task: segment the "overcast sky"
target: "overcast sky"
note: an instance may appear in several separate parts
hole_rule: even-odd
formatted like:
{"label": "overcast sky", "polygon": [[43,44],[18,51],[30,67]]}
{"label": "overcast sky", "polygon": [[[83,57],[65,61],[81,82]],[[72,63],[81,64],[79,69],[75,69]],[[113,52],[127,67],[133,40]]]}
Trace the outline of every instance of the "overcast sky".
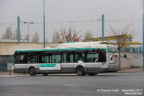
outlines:
{"label": "overcast sky", "polygon": [[[109,26],[111,25],[112,26],[116,29],[122,28],[123,26],[128,24],[131,26],[136,30],[134,38],[135,41],[141,41],[142,39],[142,0],[45,0],[46,12],[46,37],[50,42],[52,39],[52,35],[54,31],[57,31],[61,29],[59,28],[69,28],[70,25],[74,30],[79,31],[83,34],[87,31],[91,31],[94,35],[96,37],[102,36],[101,35],[101,15],[104,14],[105,16],[105,35],[108,36],[108,35],[112,35],[112,33]],[[26,22],[24,21],[34,22],[35,24],[30,25],[29,30],[31,34],[30,33],[31,37],[35,31],[38,31],[41,39],[42,39],[43,31],[42,27],[43,5],[43,0],[0,0],[0,35],[1,35],[5,32],[6,28],[6,27],[11,26],[13,30],[14,31],[16,27],[17,20],[17,16],[20,16],[21,20],[22,21]],[[28,31],[28,25],[24,24],[21,24],[21,31],[23,35],[24,36]],[[36,23],[40,23],[41,24],[36,24]]]}

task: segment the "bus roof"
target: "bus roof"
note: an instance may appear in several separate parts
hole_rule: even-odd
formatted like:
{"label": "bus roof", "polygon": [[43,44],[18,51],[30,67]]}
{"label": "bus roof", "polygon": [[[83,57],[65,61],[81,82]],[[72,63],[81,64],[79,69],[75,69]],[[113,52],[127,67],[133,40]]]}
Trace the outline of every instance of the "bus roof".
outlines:
{"label": "bus roof", "polygon": [[107,48],[108,46],[111,47],[109,46],[113,47],[115,46],[111,45],[110,45],[106,42],[77,42],[73,43],[66,43],[60,44],[56,47],[59,48]]}
{"label": "bus roof", "polygon": [[52,51],[69,51],[80,50],[84,50],[99,49],[106,49],[107,53],[108,51],[108,49],[106,48],[111,47],[115,47],[112,45],[104,44],[100,42],[77,42],[73,43],[66,43],[60,44],[55,48],[40,49],[30,49],[26,50],[28,49],[24,50],[15,50],[15,54],[17,52],[37,52]]}
{"label": "bus roof", "polygon": [[15,54],[17,52],[39,52],[52,51],[69,51],[82,50],[87,50],[100,49],[106,49],[107,52],[107,49],[105,48],[52,48],[50,49],[37,49],[23,50],[15,50]]}

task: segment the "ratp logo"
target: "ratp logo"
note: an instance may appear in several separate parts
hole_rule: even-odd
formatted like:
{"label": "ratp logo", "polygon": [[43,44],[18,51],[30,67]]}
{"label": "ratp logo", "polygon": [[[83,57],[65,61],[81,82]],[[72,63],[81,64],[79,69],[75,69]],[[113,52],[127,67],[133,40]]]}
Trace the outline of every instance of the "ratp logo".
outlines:
{"label": "ratp logo", "polygon": [[110,55],[109,56],[109,63],[114,63],[114,60],[115,56],[116,55],[112,54]]}

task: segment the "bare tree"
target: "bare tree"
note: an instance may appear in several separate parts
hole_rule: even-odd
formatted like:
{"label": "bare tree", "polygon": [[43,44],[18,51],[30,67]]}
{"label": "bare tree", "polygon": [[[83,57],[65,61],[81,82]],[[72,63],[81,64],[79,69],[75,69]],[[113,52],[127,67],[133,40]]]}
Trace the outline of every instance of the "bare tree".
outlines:
{"label": "bare tree", "polygon": [[29,43],[30,41],[30,34],[28,32],[25,36],[25,41],[26,39]]}
{"label": "bare tree", "polygon": [[48,43],[48,39],[46,37],[45,43]]}
{"label": "bare tree", "polygon": [[[12,35],[12,40],[17,40],[18,38],[18,36],[17,27]],[[20,34],[20,38],[22,41],[23,34],[22,36],[22,31]]]}
{"label": "bare tree", "polygon": [[12,39],[12,28],[11,27],[7,27],[5,32],[2,36],[2,39]]}
{"label": "bare tree", "polygon": [[80,31],[78,31],[72,30],[71,26],[68,30],[65,28],[61,29],[59,33],[59,42],[60,42],[64,43],[62,42],[75,41],[80,41],[80,40],[82,36],[80,33]]}
{"label": "bare tree", "polygon": [[112,27],[111,26],[111,31],[112,31],[116,39],[116,44],[117,44],[119,49],[125,48],[127,46],[127,42],[130,41],[131,37],[132,39],[132,34],[134,34],[135,30],[128,25],[125,25],[123,28],[119,29],[115,29]]}
{"label": "bare tree", "polygon": [[31,42],[39,43],[37,42],[41,41],[39,39],[39,36],[37,30],[34,34]]}
{"label": "bare tree", "polygon": [[12,39],[15,40],[17,40],[17,35],[18,37],[17,32],[17,28],[16,28],[13,34],[13,35]]}
{"label": "bare tree", "polygon": [[[111,26],[111,31],[112,31],[116,39],[116,43],[118,47],[119,51],[119,67],[121,71],[121,61],[120,63],[121,57],[121,49],[126,47],[127,46],[127,42],[130,41],[130,40],[132,36],[133,33],[134,35],[135,30],[131,27],[129,25],[125,25],[123,28],[119,29],[114,29],[111,25],[110,28]],[[113,43],[111,41],[108,42]]]}
{"label": "bare tree", "polygon": [[85,33],[85,35],[84,39],[87,40],[85,39],[89,39],[93,38],[93,36],[92,32],[88,31]]}
{"label": "bare tree", "polygon": [[55,31],[53,34],[53,42],[56,43],[60,41],[60,34],[59,33]]}

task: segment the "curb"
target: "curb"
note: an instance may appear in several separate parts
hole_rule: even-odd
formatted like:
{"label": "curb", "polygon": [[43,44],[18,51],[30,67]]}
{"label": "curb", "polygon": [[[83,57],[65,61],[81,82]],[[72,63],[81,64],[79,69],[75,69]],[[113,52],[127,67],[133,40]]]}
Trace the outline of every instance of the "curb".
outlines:
{"label": "curb", "polygon": [[0,75],[0,77],[20,77],[27,76],[29,75]]}

